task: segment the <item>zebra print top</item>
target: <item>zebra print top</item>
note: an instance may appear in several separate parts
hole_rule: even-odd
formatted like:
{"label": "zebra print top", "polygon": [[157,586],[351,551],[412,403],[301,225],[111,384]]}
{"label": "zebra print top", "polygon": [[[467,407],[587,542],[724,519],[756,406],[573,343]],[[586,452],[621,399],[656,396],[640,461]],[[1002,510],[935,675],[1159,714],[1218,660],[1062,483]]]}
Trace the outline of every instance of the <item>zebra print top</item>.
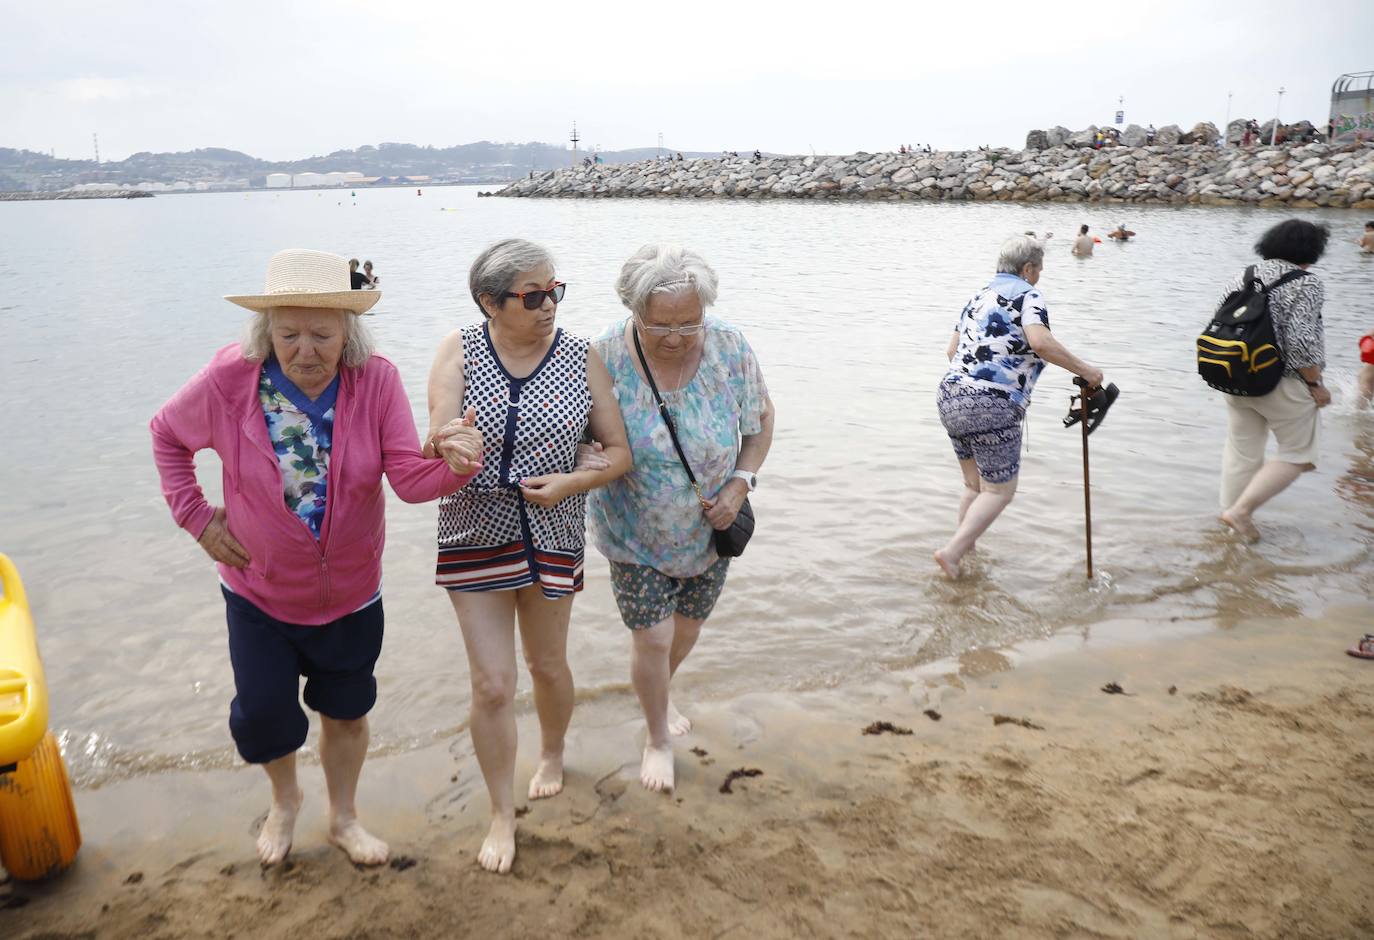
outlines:
{"label": "zebra print top", "polygon": [[[1298,278],[1275,289],[1269,296],[1269,309],[1284,367],[1283,376],[1301,377],[1297,369],[1325,365],[1324,328],[1321,313],[1324,300],[1324,286],[1321,279],[1309,272],[1307,276]],[[1255,266],[1255,275],[1263,284],[1271,284],[1288,272],[1298,270],[1298,266],[1281,259],[1259,261]],[[1217,306],[1230,294],[1242,288],[1244,277],[1243,270],[1227,285]]]}

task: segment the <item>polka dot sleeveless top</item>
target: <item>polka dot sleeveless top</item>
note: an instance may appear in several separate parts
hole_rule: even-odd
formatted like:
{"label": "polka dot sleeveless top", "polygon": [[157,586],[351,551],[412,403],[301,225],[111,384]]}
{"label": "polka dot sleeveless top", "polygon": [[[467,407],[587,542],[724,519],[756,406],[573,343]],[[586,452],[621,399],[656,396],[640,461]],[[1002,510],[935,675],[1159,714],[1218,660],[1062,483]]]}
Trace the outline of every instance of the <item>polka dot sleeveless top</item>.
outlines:
{"label": "polka dot sleeveless top", "polygon": [[573,470],[577,447],[588,424],[592,401],[587,379],[588,340],[558,328],[546,356],[528,376],[515,379],[504,369],[492,345],[487,322],[463,329],[465,396],[460,414],[471,404],[476,410],[476,424],[484,437],[483,470],[468,485],[439,501],[438,540],[440,546],[503,546],[519,540],[530,551],[580,552],[584,544],[585,494],[572,495],[548,509],[525,501],[518,487],[522,479]]}

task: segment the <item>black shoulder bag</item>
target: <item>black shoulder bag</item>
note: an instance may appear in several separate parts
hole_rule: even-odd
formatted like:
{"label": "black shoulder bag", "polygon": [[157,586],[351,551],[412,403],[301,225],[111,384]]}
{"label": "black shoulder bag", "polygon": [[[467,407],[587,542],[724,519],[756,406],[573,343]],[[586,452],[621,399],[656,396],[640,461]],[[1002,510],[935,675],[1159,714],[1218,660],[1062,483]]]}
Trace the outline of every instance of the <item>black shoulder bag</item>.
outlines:
{"label": "black shoulder bag", "polygon": [[[737,557],[742,554],[755,528],[754,513],[747,496],[734,520],[728,528],[714,530],[713,539],[719,557]],[[670,433],[670,437],[690,482],[699,500],[704,504],[705,500],[677,436],[673,419],[657,388],[644,354],[637,330],[632,327],[635,348],[646,378],[655,398],[660,413]]]}

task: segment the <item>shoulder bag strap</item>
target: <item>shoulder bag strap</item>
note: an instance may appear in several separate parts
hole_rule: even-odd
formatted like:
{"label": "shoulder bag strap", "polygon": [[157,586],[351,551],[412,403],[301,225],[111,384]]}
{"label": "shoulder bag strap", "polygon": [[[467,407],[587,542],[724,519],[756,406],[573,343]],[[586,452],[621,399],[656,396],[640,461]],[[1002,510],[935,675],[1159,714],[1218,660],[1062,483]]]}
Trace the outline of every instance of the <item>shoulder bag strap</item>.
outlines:
{"label": "shoulder bag strap", "polygon": [[657,404],[659,412],[668,428],[673,445],[699,501],[705,502],[684,451],[676,434],[675,425],[671,415],[657,388],[652,372],[649,367],[635,326],[631,323],[631,330],[637,355]]}

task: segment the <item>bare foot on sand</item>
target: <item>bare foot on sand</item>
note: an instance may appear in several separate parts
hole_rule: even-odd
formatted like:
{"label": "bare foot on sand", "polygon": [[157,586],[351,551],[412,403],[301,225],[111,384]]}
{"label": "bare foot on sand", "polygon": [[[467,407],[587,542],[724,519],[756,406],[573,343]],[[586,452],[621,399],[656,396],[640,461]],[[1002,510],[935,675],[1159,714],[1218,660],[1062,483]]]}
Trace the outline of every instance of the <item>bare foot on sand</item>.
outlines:
{"label": "bare foot on sand", "polygon": [[692,722],[677,709],[674,703],[670,700],[667,707],[667,723],[670,733],[674,735],[685,735],[692,729]]}
{"label": "bare foot on sand", "polygon": [[528,793],[528,799],[533,800],[547,798],[557,795],[564,789],[562,755],[555,757],[545,757],[541,758],[539,765],[529,784]]}
{"label": "bare foot on sand", "polygon": [[279,803],[274,800],[260,831],[256,844],[260,862],[264,867],[276,865],[283,861],[291,848],[295,821],[303,801],[303,794],[298,788],[293,801]]}
{"label": "bare foot on sand", "polygon": [[946,560],[944,549],[934,552],[933,557],[944,573],[951,580],[958,579],[960,574],[959,564]]}
{"label": "bare foot on sand", "polygon": [[329,841],[344,852],[354,864],[368,866],[385,864],[389,857],[389,848],[386,843],[367,832],[355,818],[347,821],[337,820],[331,823]]}
{"label": "bare foot on sand", "polygon": [[672,747],[655,748],[647,744],[643,753],[641,769],[641,782],[645,788],[655,792],[665,792],[672,791],[674,787],[674,757]]}
{"label": "bare foot on sand", "polygon": [[498,816],[493,819],[487,836],[483,842],[478,857],[478,863],[487,871],[503,874],[510,873],[515,855],[515,822],[513,817]]}
{"label": "bare foot on sand", "polygon": [[1254,525],[1250,516],[1231,509],[1222,513],[1219,518],[1222,523],[1230,528],[1247,543],[1252,543],[1260,541],[1260,533]]}

